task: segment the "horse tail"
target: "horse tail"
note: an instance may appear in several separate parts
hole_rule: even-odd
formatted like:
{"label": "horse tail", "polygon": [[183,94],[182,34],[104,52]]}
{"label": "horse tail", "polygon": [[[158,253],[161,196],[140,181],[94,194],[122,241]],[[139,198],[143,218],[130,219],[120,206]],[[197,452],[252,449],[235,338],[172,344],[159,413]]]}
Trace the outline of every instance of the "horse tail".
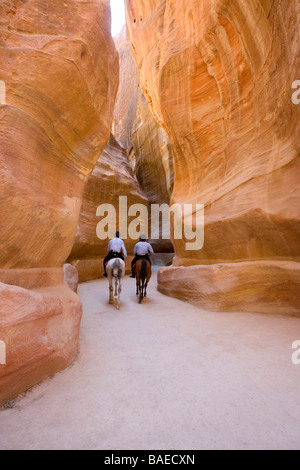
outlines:
{"label": "horse tail", "polygon": [[119,260],[120,259],[116,259],[114,263],[113,262],[112,273],[113,277],[118,278],[120,278],[122,274],[122,269],[121,264]]}
{"label": "horse tail", "polygon": [[144,282],[146,278],[147,264],[147,262],[144,258],[142,261],[141,267],[141,271],[140,276],[143,283],[144,283]]}

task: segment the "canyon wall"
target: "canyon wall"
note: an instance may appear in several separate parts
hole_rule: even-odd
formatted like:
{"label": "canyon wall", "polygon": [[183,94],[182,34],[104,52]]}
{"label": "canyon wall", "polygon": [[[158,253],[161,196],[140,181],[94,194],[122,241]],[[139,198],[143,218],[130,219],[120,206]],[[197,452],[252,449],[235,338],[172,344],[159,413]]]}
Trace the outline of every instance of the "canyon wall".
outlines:
{"label": "canyon wall", "polygon": [[6,346],[6,365],[0,365],[0,404],[25,390],[39,381],[65,367],[77,356],[78,336],[82,309],[80,300],[64,281],[63,266],[73,247],[85,184],[109,138],[118,83],[118,56],[110,34],[110,12],[108,0],[83,1],[8,0],[0,3],[0,79],[5,85],[5,97],[1,99],[0,114],[1,121],[0,136],[1,187],[0,204],[0,296],[1,300],[0,339]]}
{"label": "canyon wall", "polygon": [[143,94],[139,92],[136,111],[136,116],[132,128],[132,147],[131,162],[140,185],[151,203],[169,203],[172,194],[174,178],[172,153],[169,140],[162,128],[158,125],[151,112],[147,102]]}
{"label": "canyon wall", "polygon": [[141,89],[138,71],[130,50],[130,44],[127,37],[127,30],[125,26],[115,40],[120,59],[120,83],[115,105],[113,128],[115,137],[122,147],[126,149],[134,172],[141,187],[151,203],[160,203],[169,202],[173,187],[173,163],[171,146],[167,135],[154,118]]}
{"label": "canyon wall", "polygon": [[[147,196],[150,204],[158,204],[169,203],[173,187],[174,174],[172,152],[168,137],[165,132],[155,119],[142,92],[137,68],[130,51],[130,44],[128,40],[126,27],[125,26],[115,40],[120,59],[120,83],[115,106],[113,128],[116,139],[126,149],[135,176],[143,193]],[[173,246],[169,239],[151,239],[151,231],[149,236],[155,252],[173,253]],[[149,218],[149,227],[151,220]]]}
{"label": "canyon wall", "polygon": [[113,134],[120,145],[130,153],[132,148],[132,131],[134,120],[135,122],[137,104],[140,92],[140,83],[138,71],[134,61],[131,55],[129,43],[127,37],[127,30],[125,25],[120,33],[114,37],[115,44],[119,55],[119,87],[115,103],[113,125]]}
{"label": "canyon wall", "polygon": [[[139,71],[141,87],[154,116],[167,133],[172,147],[175,177],[171,203],[183,204],[204,204],[204,244],[201,250],[186,250],[186,238],[172,240],[176,255],[172,267],[160,269],[157,286],[161,292],[181,298],[213,310],[241,310],[300,315],[299,237],[300,233],[299,156],[300,133],[299,106],[292,103],[292,83],[300,77],[299,58],[299,2],[260,0],[246,2],[239,0],[196,0],[190,3],[176,0],[126,0],[127,24],[132,55]],[[195,229],[195,219],[189,227]]]}
{"label": "canyon wall", "polygon": [[[119,222],[120,216],[127,220],[127,227],[138,215],[128,217],[128,209],[134,204],[142,204],[148,209],[148,200],[141,190],[136,179],[133,174],[126,152],[117,142],[112,133],[109,142],[97,162],[89,178],[85,188],[75,241],[68,261],[77,268],[80,282],[100,278],[103,273],[103,258],[107,255],[108,239],[100,239],[97,234],[97,226],[105,214],[97,215],[97,208],[103,204],[111,204],[116,211],[116,224],[112,234],[119,229],[121,238],[126,237],[124,241],[128,256],[126,263],[126,272],[131,272],[130,263],[133,257],[133,247],[138,240],[126,235]],[[127,197],[127,208],[120,202],[119,197]],[[109,227],[104,227],[106,232]]]}

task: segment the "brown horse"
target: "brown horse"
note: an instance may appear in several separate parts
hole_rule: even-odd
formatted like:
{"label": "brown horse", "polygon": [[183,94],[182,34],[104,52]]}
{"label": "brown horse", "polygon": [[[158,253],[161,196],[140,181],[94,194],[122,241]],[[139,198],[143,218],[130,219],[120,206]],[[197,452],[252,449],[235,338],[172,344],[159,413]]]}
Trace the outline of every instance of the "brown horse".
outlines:
{"label": "brown horse", "polygon": [[135,266],[136,284],[136,295],[139,296],[139,303],[141,303],[143,299],[142,298],[147,296],[147,286],[149,281],[151,277],[151,264],[148,260],[144,259],[140,259],[136,262]]}

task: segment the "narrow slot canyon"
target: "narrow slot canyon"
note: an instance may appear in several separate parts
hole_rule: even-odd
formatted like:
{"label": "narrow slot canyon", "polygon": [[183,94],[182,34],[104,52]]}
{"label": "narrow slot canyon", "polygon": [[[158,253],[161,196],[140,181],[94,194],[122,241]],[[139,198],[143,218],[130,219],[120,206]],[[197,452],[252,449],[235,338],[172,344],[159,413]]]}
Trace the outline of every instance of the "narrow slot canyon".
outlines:
{"label": "narrow slot canyon", "polygon": [[[111,32],[112,13],[110,0],[8,0],[0,3],[0,156],[1,176],[0,223],[0,449],[118,450],[299,449],[300,391],[300,191],[299,148],[300,78],[299,0],[292,2],[204,0],[124,0],[126,23],[116,35]],[[119,309],[109,303],[109,282],[103,275],[109,240],[119,231],[127,251]],[[153,248],[151,277],[144,300],[139,305],[135,279],[129,278],[135,247],[143,232]]]}

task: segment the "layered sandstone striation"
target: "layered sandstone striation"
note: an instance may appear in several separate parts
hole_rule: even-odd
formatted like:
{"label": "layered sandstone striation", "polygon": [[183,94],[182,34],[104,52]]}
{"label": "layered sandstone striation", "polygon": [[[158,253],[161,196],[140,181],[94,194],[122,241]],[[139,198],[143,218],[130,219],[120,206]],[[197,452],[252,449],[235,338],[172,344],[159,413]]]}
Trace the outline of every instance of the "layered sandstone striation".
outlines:
{"label": "layered sandstone striation", "polygon": [[[0,338],[7,346],[7,365],[0,368],[0,403],[69,364],[76,355],[81,312],[80,299],[66,286],[63,275],[63,266],[73,246],[85,183],[106,144],[110,134],[114,103],[118,85],[118,56],[110,34],[110,13],[108,0],[83,1],[46,1],[38,0],[20,1],[8,0],[0,4],[0,79],[5,85],[5,99],[1,98],[0,115],[1,119],[0,138],[1,185],[0,204],[1,223],[0,236],[1,323]],[[76,290],[76,280],[73,273],[72,287]]]}
{"label": "layered sandstone striation", "polygon": [[115,43],[119,56],[119,86],[114,109],[113,128],[113,133],[117,141],[129,154],[132,148],[132,131],[134,120],[135,122],[137,103],[141,92],[140,89],[140,82],[137,68],[130,51],[130,47],[127,36],[127,30],[125,25],[120,33],[114,38]]}
{"label": "layered sandstone striation", "polygon": [[4,170],[2,174],[1,213],[5,220],[1,230],[0,266],[7,268],[62,266],[72,247],[78,219],[84,185],[109,137],[115,96],[118,84],[118,59],[109,31],[109,0],[75,2],[71,0],[55,2],[31,1],[25,3],[10,1],[1,4],[0,20],[1,36],[0,75],[6,86],[6,106],[1,107],[1,159]]}
{"label": "layered sandstone striation", "polygon": [[172,152],[169,140],[165,133],[154,118],[144,96],[140,91],[136,111],[136,117],[132,129],[132,147],[133,149],[131,161],[136,176],[141,187],[149,199],[150,203],[169,203],[172,193],[174,177],[173,166]]}
{"label": "layered sandstone striation", "polygon": [[[139,98],[137,103],[136,116],[132,129],[132,151],[129,156],[135,174],[141,188],[147,196],[151,208],[156,205],[163,207],[164,204],[169,204],[172,192],[174,177],[172,152],[169,140],[166,134],[154,118],[146,100],[139,87]],[[164,229],[168,223],[161,218],[158,237],[153,235],[152,230],[149,233],[150,241],[156,253],[170,253],[174,252],[172,243],[169,236],[164,236]],[[151,221],[151,213],[149,210],[149,227],[152,228]]]}
{"label": "layered sandstone striation", "polygon": [[[172,146],[175,178],[171,202],[181,204],[205,204],[205,240],[202,250],[186,250],[186,239],[173,239],[176,254],[173,268],[162,270],[159,276],[159,288],[162,292],[182,298],[197,299],[197,304],[217,309],[240,310],[246,305],[248,310],[255,310],[252,293],[256,291],[260,311],[292,313],[300,314],[297,290],[299,286],[299,242],[300,223],[299,184],[299,106],[292,104],[292,84],[299,76],[299,34],[295,5],[288,1],[255,0],[251,2],[216,0],[187,2],[171,0],[126,0],[127,21],[132,54],[139,71],[142,90],[157,121],[166,131]],[[199,277],[198,282],[183,285],[182,278]],[[218,292],[218,299],[224,297],[224,303],[207,293],[211,290]],[[222,268],[223,277],[216,280],[214,273]],[[251,278],[251,289],[248,289],[247,272]],[[262,282],[262,272],[269,289]],[[231,295],[231,302],[225,301]],[[187,266],[179,269],[175,266]]]}
{"label": "layered sandstone striation", "polygon": [[[103,270],[103,259],[106,255],[109,239],[116,230],[120,230],[120,235],[124,240],[125,246],[128,253],[127,264],[127,272],[130,272],[130,262],[132,258],[134,245],[137,241],[136,237],[131,239],[130,224],[140,215],[138,211],[129,216],[130,207],[140,203],[148,211],[148,200],[141,190],[137,181],[133,174],[126,152],[118,143],[111,133],[109,142],[97,162],[89,178],[85,188],[75,241],[68,261],[77,268],[79,273],[79,281],[85,281],[102,277]],[[115,217],[104,230],[108,232],[112,227],[112,233],[100,239],[97,227],[100,221],[107,217],[107,213],[102,211],[101,215],[97,215],[98,207],[106,204],[111,205],[115,213]],[[122,217],[125,223],[119,222]],[[137,225],[137,232],[140,227]],[[122,202],[126,202],[126,207]]]}
{"label": "layered sandstone striation", "polygon": [[0,327],[1,337],[6,346],[6,364],[0,366],[0,405],[15,397],[44,379],[65,368],[76,359],[78,351],[78,337],[82,312],[81,304],[77,295],[69,288],[63,285],[62,270],[56,280],[57,284],[38,289],[27,289],[14,285],[10,285],[0,282],[0,292],[1,310]]}

